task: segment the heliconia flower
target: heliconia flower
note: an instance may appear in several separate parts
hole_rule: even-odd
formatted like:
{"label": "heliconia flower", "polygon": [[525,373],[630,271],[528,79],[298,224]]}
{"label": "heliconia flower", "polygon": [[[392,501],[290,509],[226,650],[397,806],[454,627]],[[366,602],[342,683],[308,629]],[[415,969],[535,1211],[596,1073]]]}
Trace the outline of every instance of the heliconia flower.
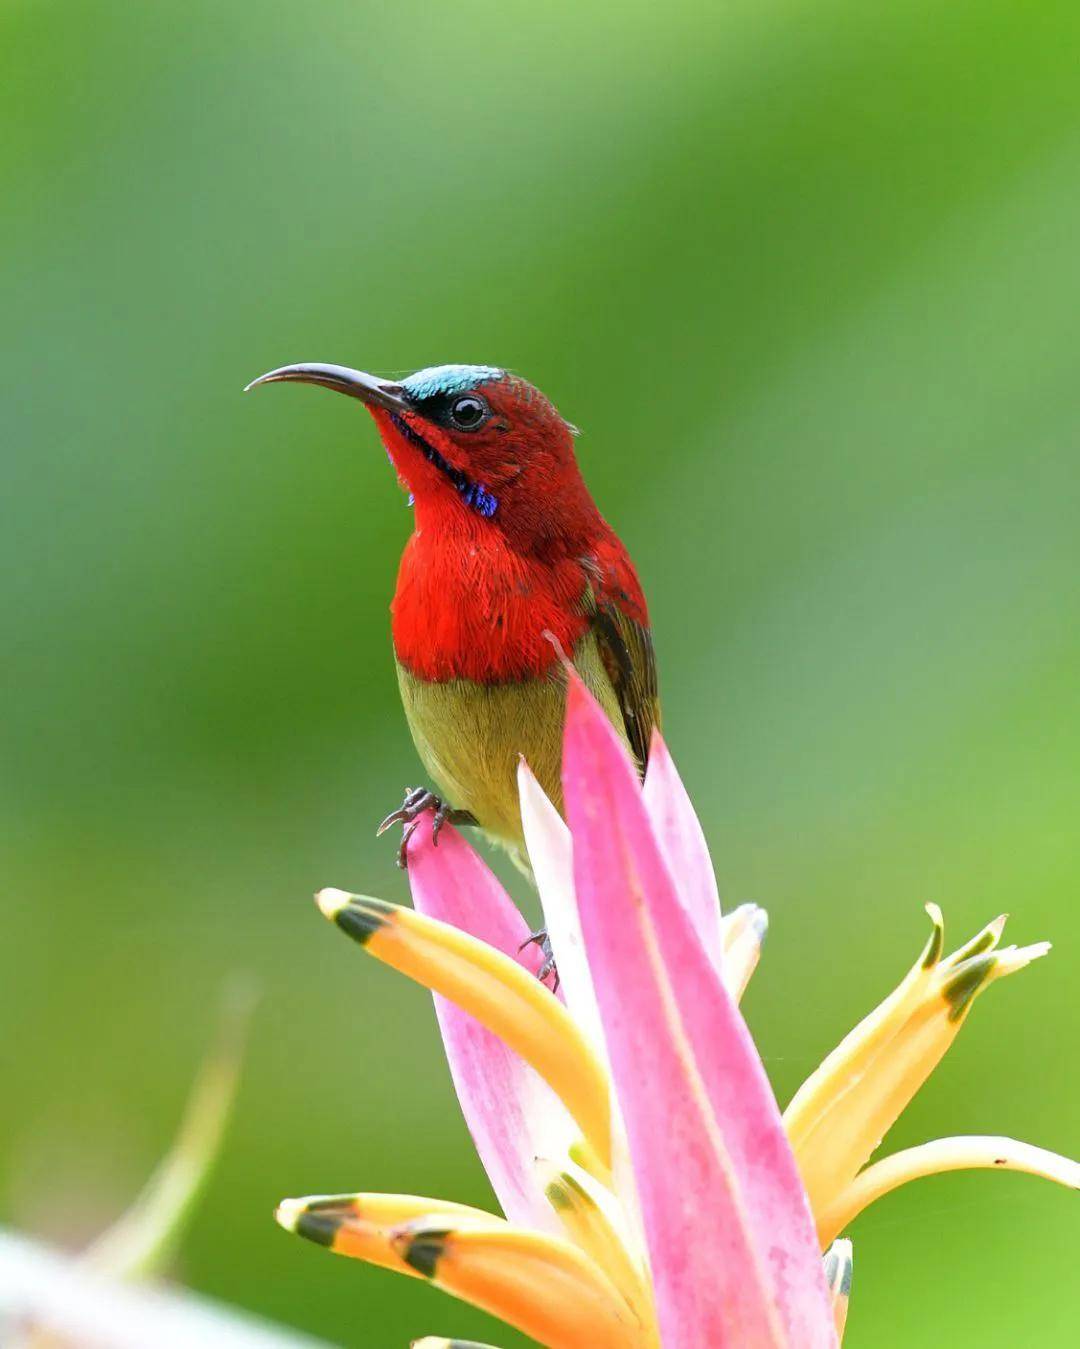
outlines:
{"label": "heliconia flower", "polygon": [[[431,989],[458,1098],[504,1217],[434,1198],[364,1193],[285,1200],[276,1212],[281,1225],[332,1250],[425,1279],[555,1349],[826,1349],[839,1344],[846,1320],[852,1263],[850,1241],[833,1239],[873,1200],[911,1178],[963,1167],[1012,1167],[1080,1186],[1080,1167],[1067,1159],[1004,1138],[945,1139],[866,1165],[877,1144],[948,1048],[983,987],[1045,953],[1046,945],[1000,949],[1001,919],[945,960],[939,912],[927,950],[899,988],[828,1057],[781,1114],[737,1003],[758,960],[766,926],[764,911],[750,904],[722,916],[706,839],[665,745],[657,735],[643,786],[620,738],[582,684],[570,674],[564,750],[565,823],[523,763],[518,776],[522,821],[561,982],[557,995],[536,978],[540,960],[521,915],[495,877],[457,833],[445,828],[436,850],[425,822],[410,843],[409,870],[415,910],[331,889],[316,896],[320,909],[370,954]],[[427,1338],[422,1349],[460,1342]]]}

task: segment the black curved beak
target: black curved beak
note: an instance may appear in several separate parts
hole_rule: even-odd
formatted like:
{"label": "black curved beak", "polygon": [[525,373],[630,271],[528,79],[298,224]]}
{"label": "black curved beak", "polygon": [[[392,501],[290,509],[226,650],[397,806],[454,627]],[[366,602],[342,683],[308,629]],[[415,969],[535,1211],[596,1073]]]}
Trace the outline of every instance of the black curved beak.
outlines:
{"label": "black curved beak", "polygon": [[261,385],[276,382],[303,382],[331,389],[358,399],[368,405],[380,406],[394,412],[408,411],[410,406],[400,385],[348,367],[324,363],[301,363],[276,368],[257,378],[245,387],[245,392]]}

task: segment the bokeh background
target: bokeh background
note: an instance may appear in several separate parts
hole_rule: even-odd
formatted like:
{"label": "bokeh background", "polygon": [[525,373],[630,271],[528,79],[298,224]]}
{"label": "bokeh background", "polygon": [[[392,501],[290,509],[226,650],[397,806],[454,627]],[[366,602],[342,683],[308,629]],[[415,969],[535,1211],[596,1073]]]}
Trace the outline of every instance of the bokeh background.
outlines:
{"label": "bokeh background", "polygon": [[[152,5],[5,0],[0,11],[0,225],[3,647],[0,1220],[74,1246],[125,1206],[169,1139],[229,972],[251,970],[264,990],[234,1129],[176,1271],[191,1286],[349,1345],[395,1345],[428,1331],[522,1342],[441,1294],[289,1240],[269,1219],[279,1195],[351,1188],[399,1189],[488,1202],[441,1058],[427,994],[360,957],[315,914],[309,895],[326,883],[404,899],[407,885],[372,826],[419,771],[396,698],[386,610],[410,517],[367,419],[349,402],[293,388],[240,397],[244,382],[276,363],[323,358],[392,373],[450,359],[505,364],[535,379],[584,430],[579,449],[591,487],[633,551],[652,604],[670,741],[701,809],[727,899],[766,904],[773,930],[746,1008],[781,1099],[905,970],[925,936],[924,900],[941,902],[956,940],[1008,909],[1014,940],[1055,939],[1052,959],[994,990],[888,1142],[897,1147],[949,1132],[1008,1132],[1066,1152],[1080,1148],[1080,845],[1080,82],[1080,10],[1052,3],[581,3],[158,0]],[[1078,1328],[1078,1212],[1070,1194],[1022,1176],[929,1179],[880,1204],[858,1221],[851,1345],[1063,1343]]]}

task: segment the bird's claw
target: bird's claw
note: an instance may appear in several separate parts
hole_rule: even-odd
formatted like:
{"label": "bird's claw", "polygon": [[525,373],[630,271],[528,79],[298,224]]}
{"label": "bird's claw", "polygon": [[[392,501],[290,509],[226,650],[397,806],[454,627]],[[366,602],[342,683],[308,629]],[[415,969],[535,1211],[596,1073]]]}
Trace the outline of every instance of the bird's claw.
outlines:
{"label": "bird's claw", "polygon": [[519,953],[531,945],[536,945],[544,957],[541,967],[537,972],[537,977],[541,982],[545,982],[549,976],[554,976],[554,981],[551,987],[553,993],[557,992],[560,985],[560,979],[549,937],[546,928],[540,928],[531,934],[518,948]]}
{"label": "bird's claw", "polygon": [[377,827],[376,836],[380,836],[396,823],[409,823],[416,819],[418,815],[438,802],[438,798],[425,788],[406,788],[402,806],[388,814]]}
{"label": "bird's claw", "polygon": [[418,825],[420,817],[429,810],[433,813],[432,828],[432,844],[437,847],[439,835],[445,823],[471,824],[476,822],[470,812],[456,810],[429,789],[420,787],[406,789],[402,805],[383,819],[375,832],[380,836],[397,823],[405,825],[398,851],[397,865],[404,870],[407,866],[409,842]]}

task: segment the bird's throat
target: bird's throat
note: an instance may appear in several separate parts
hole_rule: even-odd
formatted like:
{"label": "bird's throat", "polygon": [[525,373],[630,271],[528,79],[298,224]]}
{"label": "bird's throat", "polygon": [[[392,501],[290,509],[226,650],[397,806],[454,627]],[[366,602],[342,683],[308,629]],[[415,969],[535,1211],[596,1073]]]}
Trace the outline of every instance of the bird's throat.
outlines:
{"label": "bird's throat", "polygon": [[466,506],[488,520],[495,515],[499,505],[498,498],[481,482],[475,480],[462,470],[450,464],[443,454],[401,416],[395,413],[390,415],[389,421],[401,437],[421,453],[424,457],[454,488]]}

